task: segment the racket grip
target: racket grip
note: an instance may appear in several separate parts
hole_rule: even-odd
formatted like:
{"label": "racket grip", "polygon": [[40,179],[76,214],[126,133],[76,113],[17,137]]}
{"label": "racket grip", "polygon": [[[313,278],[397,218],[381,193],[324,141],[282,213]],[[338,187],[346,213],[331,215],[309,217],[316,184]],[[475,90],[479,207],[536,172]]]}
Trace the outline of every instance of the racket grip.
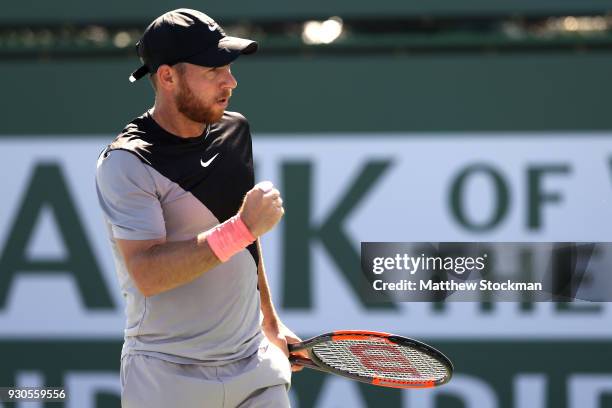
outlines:
{"label": "racket grip", "polygon": [[327,370],[325,370],[318,366],[311,360],[310,359],[294,355],[290,355],[289,360],[291,364],[294,364],[313,369],[323,372],[327,372]]}

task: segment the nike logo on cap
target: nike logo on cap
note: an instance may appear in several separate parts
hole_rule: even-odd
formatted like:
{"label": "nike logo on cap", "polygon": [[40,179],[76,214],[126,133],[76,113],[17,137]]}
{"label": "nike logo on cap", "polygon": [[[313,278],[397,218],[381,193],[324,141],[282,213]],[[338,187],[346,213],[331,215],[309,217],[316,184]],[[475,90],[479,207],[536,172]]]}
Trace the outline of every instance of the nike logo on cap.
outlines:
{"label": "nike logo on cap", "polygon": [[211,158],[205,162],[201,159],[200,162],[201,166],[205,168],[209,166],[219,154],[220,153],[217,153]]}

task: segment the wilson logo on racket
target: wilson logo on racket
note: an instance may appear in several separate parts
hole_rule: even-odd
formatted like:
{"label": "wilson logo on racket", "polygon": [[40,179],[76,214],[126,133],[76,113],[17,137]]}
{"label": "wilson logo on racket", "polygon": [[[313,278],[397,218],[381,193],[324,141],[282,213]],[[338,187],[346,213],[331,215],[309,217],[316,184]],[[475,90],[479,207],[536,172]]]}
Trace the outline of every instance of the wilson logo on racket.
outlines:
{"label": "wilson logo on racket", "polygon": [[348,346],[352,353],[359,358],[360,362],[367,368],[374,371],[378,371],[390,374],[408,373],[418,378],[422,377],[414,368],[409,360],[395,347],[384,343],[378,344],[375,343],[370,345],[356,344]]}
{"label": "wilson logo on racket", "polygon": [[292,363],[313,369],[346,377],[358,381],[384,387],[405,388],[425,388],[437,386],[447,383],[452,376],[453,366],[449,359],[436,349],[419,341],[387,333],[366,331],[338,331],[331,333],[327,333],[289,346],[289,352],[307,350],[309,358],[291,355],[289,359]]}

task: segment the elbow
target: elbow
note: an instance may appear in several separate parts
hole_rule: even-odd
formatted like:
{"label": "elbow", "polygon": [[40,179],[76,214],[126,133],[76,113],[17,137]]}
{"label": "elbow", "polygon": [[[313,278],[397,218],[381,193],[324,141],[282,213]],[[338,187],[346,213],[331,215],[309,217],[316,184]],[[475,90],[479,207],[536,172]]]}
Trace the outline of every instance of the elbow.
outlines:
{"label": "elbow", "polygon": [[164,240],[131,241],[129,240],[117,240],[117,245],[122,255],[125,267],[132,286],[140,292],[145,297],[152,297],[162,292],[165,279],[159,264],[159,257],[156,256],[156,249]]}
{"label": "elbow", "polygon": [[150,279],[150,275],[146,271],[139,267],[135,265],[130,265],[128,268],[130,276],[137,290],[145,297],[151,297],[156,295],[160,293],[160,291]]}
{"label": "elbow", "polygon": [[155,289],[142,285],[136,284],[136,287],[141,294],[146,298],[154,296],[158,294],[160,292],[153,290]]}

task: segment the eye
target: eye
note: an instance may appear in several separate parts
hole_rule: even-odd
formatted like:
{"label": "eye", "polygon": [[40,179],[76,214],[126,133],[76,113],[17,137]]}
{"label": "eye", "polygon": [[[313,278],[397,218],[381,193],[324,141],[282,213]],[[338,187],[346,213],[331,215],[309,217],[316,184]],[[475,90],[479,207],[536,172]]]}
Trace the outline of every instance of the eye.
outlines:
{"label": "eye", "polygon": [[219,71],[218,72],[217,68],[212,68],[204,72],[204,77],[208,79],[214,79],[217,75]]}

